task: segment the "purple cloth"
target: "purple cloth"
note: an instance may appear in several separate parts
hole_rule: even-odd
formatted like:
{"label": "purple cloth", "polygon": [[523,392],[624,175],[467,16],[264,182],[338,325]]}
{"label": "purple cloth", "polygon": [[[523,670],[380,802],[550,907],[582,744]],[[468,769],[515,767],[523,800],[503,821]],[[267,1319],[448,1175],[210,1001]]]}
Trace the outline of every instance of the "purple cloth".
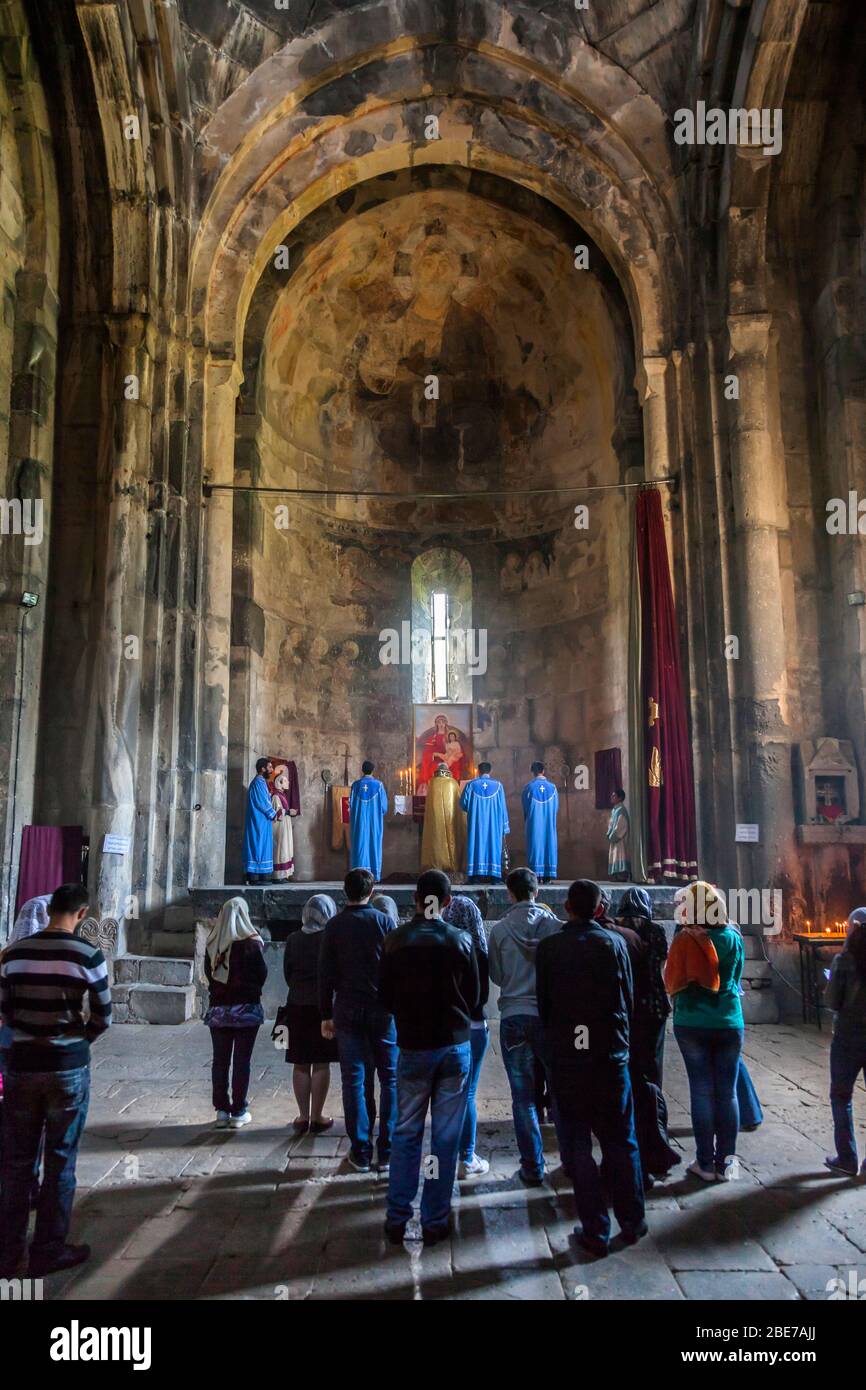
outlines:
{"label": "purple cloth", "polygon": [[595,808],[610,810],[612,795],[622,784],[621,751],[618,747],[596,751],[595,756]]}
{"label": "purple cloth", "polygon": [[16,915],[27,900],[45,894],[52,894],[60,884],[81,881],[83,830],[81,826],[45,826],[31,825],[23,827],[16,902]]}

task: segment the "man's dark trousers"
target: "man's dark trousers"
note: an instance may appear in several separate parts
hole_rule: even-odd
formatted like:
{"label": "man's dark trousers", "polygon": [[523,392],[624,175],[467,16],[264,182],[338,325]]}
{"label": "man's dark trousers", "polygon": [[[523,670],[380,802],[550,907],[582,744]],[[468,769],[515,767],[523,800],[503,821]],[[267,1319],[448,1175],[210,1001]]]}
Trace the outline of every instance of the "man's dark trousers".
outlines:
{"label": "man's dark trousers", "polygon": [[43,1073],[7,1073],[4,1078],[5,1146],[0,1239],[3,1263],[14,1264],[23,1253],[26,1242],[32,1185],[38,1171],[40,1147],[44,1140],[44,1177],[39,1198],[31,1259],[52,1259],[64,1249],[68,1235],[76,1186],[75,1171],[78,1148],[88,1111],[90,1080],[89,1065],[78,1069]]}
{"label": "man's dark trousers", "polygon": [[595,1133],[601,1147],[605,1182],[609,1189],[613,1209],[621,1229],[628,1235],[641,1225],[645,1210],[641,1165],[635,1133],[633,1098],[627,1062],[606,1060],[597,1063],[586,1059],[566,1065],[554,1063],[552,1071],[553,1089],[557,1104],[557,1125],[562,1161],[572,1178],[578,1215],[585,1235],[607,1242],[610,1236],[610,1220],[600,1174],[592,1154],[592,1137]]}

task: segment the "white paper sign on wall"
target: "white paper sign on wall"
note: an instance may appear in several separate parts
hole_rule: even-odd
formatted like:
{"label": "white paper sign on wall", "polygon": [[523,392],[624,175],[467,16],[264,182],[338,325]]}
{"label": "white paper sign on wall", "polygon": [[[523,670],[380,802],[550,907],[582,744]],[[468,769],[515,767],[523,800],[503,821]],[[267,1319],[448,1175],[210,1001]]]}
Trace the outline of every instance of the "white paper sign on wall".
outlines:
{"label": "white paper sign on wall", "polygon": [[129,837],[125,836],[106,834],[103,841],[102,852],[108,854],[126,855],[129,851],[130,845],[130,841]]}
{"label": "white paper sign on wall", "polygon": [[759,841],[759,826],[756,824],[740,824],[736,824],[735,842],[754,843]]}

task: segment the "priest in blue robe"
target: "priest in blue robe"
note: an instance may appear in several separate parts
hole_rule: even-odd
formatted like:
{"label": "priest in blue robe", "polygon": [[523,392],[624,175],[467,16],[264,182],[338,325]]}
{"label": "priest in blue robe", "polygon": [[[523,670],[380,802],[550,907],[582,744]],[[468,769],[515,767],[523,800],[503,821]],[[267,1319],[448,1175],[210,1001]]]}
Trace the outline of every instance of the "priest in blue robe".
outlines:
{"label": "priest in blue robe", "polygon": [[272,822],[277,819],[267,781],[273,777],[273,764],[268,758],[260,758],[256,764],[256,774],[249,786],[245,818],[243,846],[243,866],[247,883],[270,881],[273,874],[273,845]]}
{"label": "priest in blue robe", "polygon": [[544,776],[545,768],[543,763],[536,761],[531,764],[532,779],[523,789],[522,802],[525,824],[526,855],[528,865],[540,880],[551,880],[557,877],[558,855],[557,822],[558,808],[558,792],[556,786]]}
{"label": "priest in blue robe", "polygon": [[461,796],[460,804],[467,816],[467,878],[502,879],[502,837],[510,831],[504,789],[501,783],[490,776],[491,764],[487,761],[479,765],[478,776],[468,782]]}
{"label": "priest in blue robe", "polygon": [[369,759],[362,764],[362,777],[353,783],[350,790],[349,811],[350,846],[351,868],[364,868],[371,872],[377,881],[381,878],[383,829],[388,803],[387,791],[381,781],[372,776],[374,765]]}

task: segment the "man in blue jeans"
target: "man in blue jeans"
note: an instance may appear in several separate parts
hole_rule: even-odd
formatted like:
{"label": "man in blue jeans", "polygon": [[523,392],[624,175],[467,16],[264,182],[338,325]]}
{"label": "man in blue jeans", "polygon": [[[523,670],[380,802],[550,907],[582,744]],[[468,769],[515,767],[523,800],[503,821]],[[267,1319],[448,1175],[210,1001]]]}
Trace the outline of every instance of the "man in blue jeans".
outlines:
{"label": "man in blue jeans", "polygon": [[513,1119],[520,1157],[519,1177],[525,1185],[534,1187],[542,1184],[545,1172],[543,1144],[537,1105],[537,1066],[548,1068],[536,998],[536,949],[544,938],[561,930],[563,924],[546,909],[536,903],[539,884],[536,874],[528,868],[515,868],[505,880],[512,906],[493,926],[489,944],[489,977],[499,986],[500,1040],[503,1060],[511,1091]]}
{"label": "man in blue jeans", "polygon": [[416,887],[416,916],[387,937],[380,966],[379,990],[380,1002],[394,1014],[400,1051],[397,1072],[398,1117],[394,1133],[385,1229],[392,1244],[402,1244],[419,1184],[424,1130],[428,1107],[431,1114],[431,1153],[426,1161],[420,1211],[423,1242],[430,1246],[447,1237],[450,1225],[451,1198],[467,1101],[467,1086],[471,1060],[469,1040],[472,1016],[480,1001],[481,989],[476,950],[469,935],[443,920],[441,914],[452,898],[449,877],[436,869],[421,874]]}
{"label": "man in blue jeans", "polygon": [[[28,1270],[31,1279],[74,1267],[89,1258],[89,1246],[67,1244],[76,1184],[75,1175],[77,1152],[88,1109],[90,1043],[111,1024],[111,998],[106,964],[100,949],[74,934],[87,912],[88,894],[79,883],[59,887],[51,898],[47,928],[8,947],[0,965],[0,1012],[12,1035],[4,1084],[4,1162],[0,1259],[0,1278],[14,1278],[26,1247],[31,1190],[44,1142],[44,1176],[39,1196]],[[90,1017],[84,1022],[83,1001],[87,995]]]}
{"label": "man in blue jeans", "polygon": [[607,1198],[592,1152],[593,1133],[599,1140],[606,1183],[620,1228],[620,1242],[629,1246],[646,1234],[643,1179],[634,1125],[634,1111],[629,1070],[629,1032],[633,1007],[633,982],[625,939],[593,920],[600,901],[599,885],[580,879],[570,886],[567,901],[568,920],[562,931],[540,942],[536,958],[538,1012],[548,1040],[557,1127],[563,1161],[572,1179],[580,1227],[574,1231],[580,1246],[599,1257],[608,1254],[610,1227]]}
{"label": "man in blue jeans", "polygon": [[344,1117],[351,1146],[348,1163],[359,1172],[369,1172],[372,1166],[374,1116],[367,1101],[372,1100],[374,1070],[378,1074],[380,1087],[379,1127],[376,1154],[379,1172],[388,1171],[396,1103],[396,1032],[390,1010],[383,1008],[378,993],[379,964],[385,940],[395,927],[390,917],[369,904],[375,881],[369,870],[358,868],[350,870],[343,883],[348,905],[325,925],[319,962],[319,997],[323,1037],[336,1038],[341,1071]]}

